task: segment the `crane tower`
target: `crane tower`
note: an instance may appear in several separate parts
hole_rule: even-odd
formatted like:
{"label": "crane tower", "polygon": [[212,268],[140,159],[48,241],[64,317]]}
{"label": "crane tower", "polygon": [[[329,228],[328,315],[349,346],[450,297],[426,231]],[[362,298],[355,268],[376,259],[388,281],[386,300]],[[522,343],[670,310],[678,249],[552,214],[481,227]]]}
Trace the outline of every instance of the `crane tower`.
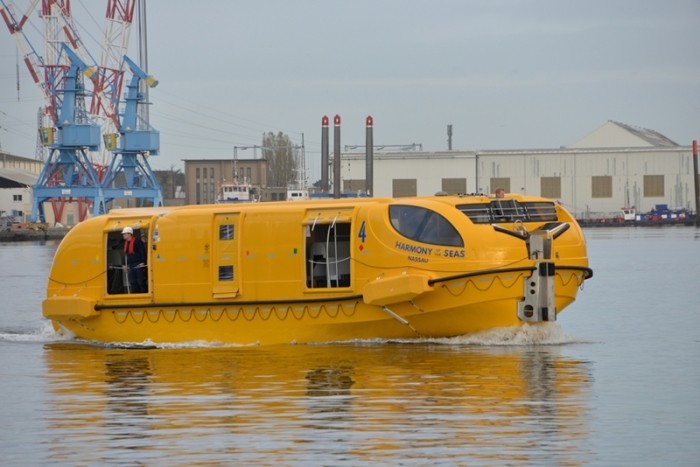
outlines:
{"label": "crane tower", "polygon": [[[147,123],[130,116],[145,99],[137,91],[125,100],[123,116],[119,111],[125,64],[129,65],[136,81],[153,85],[154,81],[125,56],[136,0],[108,0],[99,66],[81,40],[71,15],[70,0],[31,0],[23,15],[17,15],[8,0],[0,0],[0,14],[15,40],[34,82],[40,87],[47,103],[44,110],[51,123],[50,127],[40,128],[40,136],[50,152],[35,188],[32,219],[44,221],[43,202],[51,201],[56,221],[61,221],[65,204],[76,201],[79,205],[79,220],[83,220],[92,206],[92,216],[104,213],[116,197],[134,198],[137,204],[162,205],[162,192],[147,161],[147,156],[159,154],[159,136]],[[44,55],[40,55],[23,29],[40,1],[43,26]],[[85,111],[85,98],[90,98],[90,111]],[[100,147],[100,134],[104,135],[105,147]],[[83,75],[90,78],[88,82],[83,82]],[[121,126],[128,120],[130,127]]]}

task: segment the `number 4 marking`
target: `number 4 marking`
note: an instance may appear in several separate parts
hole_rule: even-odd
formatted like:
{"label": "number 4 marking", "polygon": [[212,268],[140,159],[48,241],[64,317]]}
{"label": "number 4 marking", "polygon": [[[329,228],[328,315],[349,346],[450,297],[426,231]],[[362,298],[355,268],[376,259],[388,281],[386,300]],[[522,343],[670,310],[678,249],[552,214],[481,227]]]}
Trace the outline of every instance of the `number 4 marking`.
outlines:
{"label": "number 4 marking", "polygon": [[366,236],[366,228],[365,221],[363,221],[360,228],[358,233],[358,237],[361,238],[363,243],[365,242]]}

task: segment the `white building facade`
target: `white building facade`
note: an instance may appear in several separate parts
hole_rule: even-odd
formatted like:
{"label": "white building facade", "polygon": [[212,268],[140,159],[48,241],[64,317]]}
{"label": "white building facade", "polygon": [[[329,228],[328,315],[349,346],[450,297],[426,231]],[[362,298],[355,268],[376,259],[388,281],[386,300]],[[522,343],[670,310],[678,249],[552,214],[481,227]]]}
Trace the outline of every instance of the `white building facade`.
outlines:
{"label": "white building facade", "polygon": [[[449,193],[492,193],[498,188],[504,188],[508,192],[539,195],[557,200],[580,218],[619,213],[623,207],[634,207],[640,212],[647,212],[661,203],[673,208],[695,209],[692,147],[677,145],[658,133],[613,122],[608,123],[568,148],[536,150],[503,150],[387,153],[375,152],[373,160],[373,196],[400,196],[429,195],[442,191]],[[365,192],[365,155],[356,153],[341,154],[341,191],[346,192]],[[608,147],[595,147],[605,143]]]}
{"label": "white building facade", "polygon": [[[43,166],[43,162],[31,159],[0,152],[0,218],[7,220],[19,222],[29,222],[31,217],[33,202],[33,186],[36,182]],[[74,208],[68,207],[64,212],[64,223],[66,218],[71,219],[75,218],[77,223],[77,216],[73,213]],[[53,210],[47,208],[47,222],[51,225],[55,224]],[[73,225],[73,223],[66,223],[66,225]]]}
{"label": "white building facade", "polygon": [[0,219],[18,222],[27,222],[32,209],[32,186],[36,181],[36,176],[32,174],[18,170],[0,168]]}

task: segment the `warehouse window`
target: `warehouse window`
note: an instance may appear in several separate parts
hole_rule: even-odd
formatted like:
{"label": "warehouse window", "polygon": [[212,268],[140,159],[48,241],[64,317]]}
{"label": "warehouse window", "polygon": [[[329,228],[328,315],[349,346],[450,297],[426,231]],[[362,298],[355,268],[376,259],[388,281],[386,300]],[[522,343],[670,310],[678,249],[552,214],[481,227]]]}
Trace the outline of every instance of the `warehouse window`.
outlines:
{"label": "warehouse window", "polygon": [[512,193],[511,187],[510,178],[504,177],[492,177],[490,180],[491,193],[495,193],[496,189],[500,188],[504,189],[506,193]]}
{"label": "warehouse window", "polygon": [[392,197],[400,197],[417,196],[417,179],[393,179],[392,182]]}
{"label": "warehouse window", "polygon": [[442,191],[443,191],[449,194],[465,194],[467,191],[467,183],[466,178],[442,178]]}
{"label": "warehouse window", "polygon": [[561,198],[561,177],[541,177],[540,184],[541,182],[541,196],[552,199],[556,199]]}
{"label": "warehouse window", "polygon": [[366,193],[366,181],[363,179],[349,179],[347,180],[343,180],[343,190],[348,193]]}
{"label": "warehouse window", "polygon": [[612,176],[592,176],[591,180],[592,184],[591,188],[592,198],[612,198]]}
{"label": "warehouse window", "polygon": [[664,175],[644,175],[643,183],[644,185],[643,189],[645,197],[663,197],[665,192],[664,187]]}

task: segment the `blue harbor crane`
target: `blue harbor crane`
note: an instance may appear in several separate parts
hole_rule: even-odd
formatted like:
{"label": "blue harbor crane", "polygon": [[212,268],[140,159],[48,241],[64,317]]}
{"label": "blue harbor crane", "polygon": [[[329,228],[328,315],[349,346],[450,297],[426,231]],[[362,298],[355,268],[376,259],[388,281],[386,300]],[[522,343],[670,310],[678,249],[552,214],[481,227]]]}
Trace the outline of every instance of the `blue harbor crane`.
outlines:
{"label": "blue harbor crane", "polygon": [[139,106],[145,102],[145,94],[139,90],[142,82],[151,89],[159,83],[153,76],[147,74],[125,55],[123,60],[129,67],[133,75],[127,87],[124,111],[121,117],[118,133],[104,134],[105,147],[113,152],[113,157],[102,181],[102,185],[105,201],[109,203],[118,198],[134,199],[140,205],[163,206],[162,190],[148,162],[148,156],[158,155],[160,143],[159,132],[153,129],[150,124],[139,116]]}
{"label": "blue harbor crane", "polygon": [[[12,3],[0,0],[0,16],[14,39],[32,78],[44,95],[47,104],[41,111],[50,118],[49,126],[39,128],[41,143],[49,152],[38,180],[34,187],[31,221],[47,222],[43,207],[50,202],[56,222],[64,222],[64,207],[69,203],[78,203],[78,218],[80,222],[89,214],[94,216],[105,213],[117,198],[136,199],[136,205],[162,206],[162,192],[146,159],[159,153],[159,134],[137,115],[144,96],[138,92],[139,84],[153,87],[157,82],[124,56],[128,43],[128,32],[133,19],[135,0],[108,0],[100,66],[85,47],[72,19],[70,1],[42,1],[38,15],[43,21],[44,56],[38,53],[25,29],[38,3],[34,0],[23,15],[16,15]],[[119,114],[122,77],[127,64],[134,75],[125,104],[124,115]],[[101,139],[105,142],[104,148],[111,152],[110,156],[99,158]],[[145,19],[145,5],[139,5],[140,17]],[[91,98],[90,108],[86,111],[85,98]]]}
{"label": "blue harbor crane", "polygon": [[51,92],[63,95],[55,100],[61,102],[60,108],[55,110],[55,128],[41,128],[42,141],[49,147],[49,154],[36,183],[33,187],[33,206],[31,220],[45,222],[44,202],[62,199],[84,199],[92,203],[92,215],[105,213],[105,202],[99,177],[89,157],[88,151],[97,151],[100,145],[100,126],[92,121],[86,112],[84,100],[85,94],[83,75],[89,78],[96,72],[96,68],[88,66],[63,42],[59,51],[69,59],[70,64],[62,83],[52,83]]}

